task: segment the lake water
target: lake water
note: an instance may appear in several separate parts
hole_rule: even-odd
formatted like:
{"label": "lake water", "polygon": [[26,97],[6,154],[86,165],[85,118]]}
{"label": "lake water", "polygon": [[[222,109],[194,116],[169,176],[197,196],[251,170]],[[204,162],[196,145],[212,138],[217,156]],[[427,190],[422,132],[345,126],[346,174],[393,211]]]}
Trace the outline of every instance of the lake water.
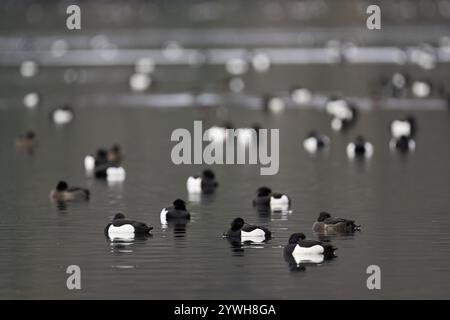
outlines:
{"label": "lake water", "polygon": [[[450,294],[450,199],[450,151],[448,139],[450,133],[449,114],[444,111],[415,111],[420,126],[416,153],[406,156],[390,153],[387,122],[404,114],[398,111],[364,111],[356,128],[347,134],[333,134],[329,128],[329,117],[322,112],[311,110],[289,110],[277,117],[232,105],[227,118],[237,127],[259,122],[263,127],[280,129],[280,171],[276,176],[259,176],[259,166],[212,166],[221,185],[213,197],[188,203],[193,219],[185,226],[162,228],[159,219],[160,209],[179,197],[187,199],[185,182],[188,175],[200,173],[204,166],[173,165],[170,158],[172,130],[182,127],[192,130],[194,120],[203,120],[204,128],[217,123],[214,108],[181,108],[168,110],[145,108],[76,108],[76,120],[63,128],[50,123],[45,107],[31,111],[13,107],[0,110],[0,209],[0,298],[86,298],[211,299],[397,298],[445,298]],[[313,239],[312,224],[321,210],[354,219],[364,227],[356,235],[330,238],[338,250],[338,258],[293,273],[283,258],[283,247],[292,232],[303,232]],[[109,146],[116,141],[124,147],[127,178],[123,184],[112,186],[86,177],[83,166],[83,157],[100,146]],[[103,229],[116,211],[122,211],[133,219],[146,222],[154,227],[153,237],[124,244],[111,243],[103,236]],[[268,226],[274,233],[273,239],[263,245],[249,245],[235,249],[221,235],[237,215],[250,222]],[[288,215],[273,214],[268,216],[258,214],[250,205],[255,191],[262,184],[292,197],[292,213]],[[60,178],[91,189],[92,197],[88,203],[70,203],[65,210],[58,210],[48,199],[48,192]],[[346,143],[360,131],[375,145],[375,156],[365,163],[348,161],[345,152]],[[311,128],[318,128],[331,136],[331,150],[315,157],[308,156],[300,146],[303,138]],[[33,155],[15,151],[13,143],[14,136],[32,127],[38,133],[39,145]],[[66,286],[66,268],[70,265],[79,265],[82,273],[82,290],[69,291]],[[370,265],[381,266],[382,290],[369,291],[366,286],[366,268]]]}

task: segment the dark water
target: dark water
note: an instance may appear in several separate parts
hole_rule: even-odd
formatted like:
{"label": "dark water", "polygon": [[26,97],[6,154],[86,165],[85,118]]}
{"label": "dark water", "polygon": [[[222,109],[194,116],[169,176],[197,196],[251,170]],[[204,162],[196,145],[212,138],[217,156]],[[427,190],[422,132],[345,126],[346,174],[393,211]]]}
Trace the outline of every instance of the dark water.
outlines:
{"label": "dark water", "polygon": [[[280,128],[280,170],[277,176],[259,176],[259,166],[213,166],[221,185],[213,197],[189,204],[193,219],[187,226],[163,229],[159,221],[159,210],[178,197],[187,198],[185,183],[187,177],[202,170],[203,166],[174,166],[170,158],[172,129],[183,127],[191,130],[195,119],[203,119],[205,128],[216,123],[215,109],[176,109],[112,108],[77,108],[75,121],[62,129],[49,123],[47,112],[39,109],[32,111],[19,108],[6,108],[0,111],[0,298],[220,298],[229,299],[378,298],[446,298],[450,292],[450,225],[449,114],[443,111],[415,112],[420,126],[416,152],[406,157],[389,153],[386,123],[404,113],[393,111],[372,111],[363,113],[356,129],[345,135],[332,133],[329,128],[329,117],[319,111],[291,110],[277,116],[269,116],[251,110],[230,107],[229,119],[238,127],[258,122],[269,128]],[[292,232],[303,232],[314,239],[310,226],[323,209],[355,220],[363,225],[363,231],[353,236],[332,238],[333,244],[338,247],[338,258],[317,266],[308,266],[304,272],[291,272],[283,257],[283,247]],[[121,143],[126,153],[125,165],[127,178],[123,185],[110,186],[85,177],[82,158],[100,146],[108,146],[115,142]],[[124,245],[110,243],[103,235],[103,229],[116,211],[123,211],[131,218],[147,222],[154,227],[153,237]],[[220,235],[237,215],[251,222],[269,226],[275,237],[266,244],[234,248]],[[262,216],[252,209],[251,202],[255,189],[262,184],[291,195],[293,214]],[[72,184],[89,187],[93,195],[89,203],[70,203],[66,210],[59,211],[48,199],[48,192],[60,178]],[[362,132],[375,144],[375,156],[366,163],[351,162],[346,159],[345,144],[358,132]],[[333,138],[330,151],[313,158],[301,149],[301,140],[311,128],[321,128]],[[14,150],[13,137],[29,128],[36,129],[39,137],[39,148],[31,155]],[[366,268],[371,264],[380,265],[382,274],[382,290],[372,292],[366,288]],[[82,290],[69,291],[66,287],[66,267],[79,264],[82,272]]]}

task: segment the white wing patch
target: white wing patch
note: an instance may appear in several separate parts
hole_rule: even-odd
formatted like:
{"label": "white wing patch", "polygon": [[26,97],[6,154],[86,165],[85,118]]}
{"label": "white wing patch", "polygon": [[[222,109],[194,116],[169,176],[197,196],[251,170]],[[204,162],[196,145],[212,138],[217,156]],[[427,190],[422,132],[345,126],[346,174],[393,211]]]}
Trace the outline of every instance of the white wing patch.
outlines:
{"label": "white wing patch", "polygon": [[396,138],[400,138],[402,136],[410,136],[411,134],[411,126],[409,122],[405,121],[395,120],[397,121],[393,121],[391,125],[391,132],[392,136]]}
{"label": "white wing patch", "polygon": [[299,246],[298,243],[292,253],[293,256],[298,255],[312,255],[323,254],[324,250],[324,248],[320,245],[315,245],[311,247],[307,248]]}
{"label": "white wing patch", "polygon": [[306,151],[310,153],[314,153],[317,151],[318,147],[317,139],[313,137],[308,137],[310,138],[305,139],[303,143],[303,146]]}
{"label": "white wing patch", "polygon": [[88,155],[84,158],[84,162],[85,170],[88,171],[93,171],[95,168],[95,159],[92,155]]}
{"label": "white wing patch", "polygon": [[273,211],[285,211],[289,210],[289,198],[285,195],[283,195],[279,198],[270,197],[270,206]]}
{"label": "white wing patch", "polygon": [[108,230],[108,236],[112,239],[123,239],[134,238],[135,228],[130,224],[126,224],[118,227],[111,225]]}
{"label": "white wing patch", "polygon": [[107,175],[107,181],[114,182],[120,182],[124,181],[126,177],[126,173],[124,168],[122,167],[111,167],[106,170]]}
{"label": "white wing patch", "polygon": [[249,241],[256,243],[260,243],[264,241],[265,239],[265,234],[264,230],[258,228],[249,232],[241,231],[241,240],[242,242]]}
{"label": "white wing patch", "polygon": [[163,208],[160,214],[160,221],[162,225],[167,225],[167,218],[166,218],[168,211],[166,208]]}
{"label": "white wing patch", "polygon": [[201,191],[201,184],[202,180],[201,177],[196,178],[191,176],[187,179],[187,180],[186,184],[188,193],[200,193]]}

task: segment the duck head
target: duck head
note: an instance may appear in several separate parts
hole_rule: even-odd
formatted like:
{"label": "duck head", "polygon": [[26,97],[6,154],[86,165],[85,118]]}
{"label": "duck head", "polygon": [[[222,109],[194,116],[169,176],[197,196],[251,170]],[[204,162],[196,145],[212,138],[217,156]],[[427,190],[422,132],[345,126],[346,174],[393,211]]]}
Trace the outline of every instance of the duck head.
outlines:
{"label": "duck head", "polygon": [[236,231],[240,230],[244,225],[245,223],[243,219],[241,218],[237,218],[233,220],[231,224],[231,230]]}
{"label": "duck head", "polygon": [[325,212],[321,212],[319,215],[319,216],[317,220],[318,222],[322,222],[329,218],[331,218],[331,215],[329,213]]}
{"label": "duck head", "polygon": [[269,196],[272,192],[273,191],[269,188],[264,186],[257,189],[257,195],[258,197]]}
{"label": "duck head", "polygon": [[124,219],[125,219],[125,215],[121,213],[116,213],[113,219],[113,220]]}
{"label": "duck head", "polygon": [[174,208],[177,210],[186,210],[185,201],[181,199],[176,199],[173,203]]}
{"label": "duck head", "polygon": [[305,239],[307,237],[302,233],[295,233],[291,235],[289,239],[289,244],[296,244],[300,241]]}
{"label": "duck head", "polygon": [[56,187],[56,190],[60,192],[65,191],[68,189],[68,184],[64,181],[59,181]]}
{"label": "duck head", "polygon": [[202,177],[205,179],[209,179],[213,180],[215,179],[215,175],[213,171],[208,169],[207,169],[202,172]]}

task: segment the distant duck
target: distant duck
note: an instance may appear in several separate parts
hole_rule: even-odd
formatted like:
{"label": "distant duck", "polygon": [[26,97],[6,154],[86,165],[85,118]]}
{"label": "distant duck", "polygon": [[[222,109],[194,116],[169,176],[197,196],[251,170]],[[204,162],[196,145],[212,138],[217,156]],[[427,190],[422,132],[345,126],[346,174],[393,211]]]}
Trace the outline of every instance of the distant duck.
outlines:
{"label": "distant duck", "polygon": [[55,201],[61,201],[84,200],[88,200],[90,197],[90,191],[87,189],[76,187],[69,187],[65,181],[59,181],[55,189],[51,190],[49,197]]}
{"label": "distant duck", "polygon": [[176,199],[173,203],[173,205],[169,207],[163,208],[160,214],[160,220],[162,224],[167,224],[168,221],[173,220],[189,220],[190,218],[190,214],[186,207],[185,203],[186,202],[181,199]]}
{"label": "distant duck", "polygon": [[303,146],[306,151],[310,153],[314,153],[325,148],[329,145],[330,140],[327,136],[318,134],[317,132],[313,131],[308,134],[308,135],[304,141]]}
{"label": "distant duck", "polygon": [[190,176],[187,180],[186,185],[188,193],[203,193],[208,194],[213,193],[218,186],[218,182],[216,181],[214,171],[207,169],[202,172],[202,176]]}
{"label": "distant duck", "polygon": [[278,97],[270,96],[268,95],[263,98],[263,110],[267,112],[270,112],[274,114],[279,114],[283,112],[286,108],[286,104],[284,100],[282,98]]}
{"label": "distant duck", "polygon": [[116,165],[118,165],[122,162],[123,158],[122,151],[121,153],[121,148],[118,144],[114,144],[108,151],[107,156],[108,161]]}
{"label": "distant duck", "polygon": [[391,150],[395,150],[400,152],[402,153],[406,153],[414,151],[416,147],[416,143],[415,143],[414,139],[406,136],[402,136],[399,138],[392,138],[390,141],[389,145]]}
{"label": "distant duck", "polygon": [[29,131],[24,134],[16,138],[15,144],[17,149],[21,150],[32,151],[36,145],[36,135],[34,131]]}
{"label": "distant duck", "polygon": [[289,210],[290,209],[291,201],[289,197],[285,194],[277,193],[273,193],[270,197],[270,207],[272,211],[277,212],[284,212]]}
{"label": "distant duck", "polygon": [[75,116],[74,112],[72,108],[68,106],[63,106],[52,111],[51,116],[52,121],[56,124],[61,125],[69,123],[73,120]]}
{"label": "distant duck", "polygon": [[257,193],[256,197],[253,201],[253,206],[259,208],[266,208],[264,207],[270,208],[270,203],[272,191],[270,188],[264,186],[259,188],[258,188],[256,193]]}
{"label": "distant duck", "polygon": [[392,137],[398,139],[403,136],[410,138],[415,136],[417,130],[417,126],[415,118],[413,116],[409,116],[402,120],[395,120],[391,122],[390,126],[390,130]]}
{"label": "distant duck", "polygon": [[228,137],[227,130],[228,129],[232,129],[233,127],[230,122],[226,122],[224,125],[220,126],[214,126],[205,131],[206,140],[211,141],[218,143],[221,143],[226,141]]}
{"label": "distant duck", "polygon": [[290,94],[292,101],[298,105],[304,105],[310,103],[313,97],[313,95],[309,89],[301,87],[295,87],[290,90]]}
{"label": "distant duck", "polygon": [[354,142],[348,144],[347,149],[346,149],[348,157],[352,159],[355,158],[368,158],[372,157],[374,152],[374,148],[372,144],[366,141],[363,137],[360,136],[356,138]]}
{"label": "distant duck", "polygon": [[352,233],[356,231],[360,231],[361,227],[360,225],[356,225],[354,221],[336,217],[332,217],[329,213],[325,212],[321,212],[317,220],[312,227],[314,232],[322,233],[326,232],[347,233]]}
{"label": "distant duck", "polygon": [[328,100],[325,106],[326,110],[333,118],[331,124],[332,129],[336,131],[341,131],[353,126],[356,121],[358,113],[356,108],[343,99],[333,97]]}
{"label": "distant duck", "polygon": [[88,172],[93,172],[95,168],[95,157],[91,155],[86,155],[84,159],[84,163],[85,171]]}
{"label": "distant duck", "polygon": [[107,181],[112,182],[122,182],[124,181],[126,177],[126,173],[124,168],[123,167],[119,167],[111,166],[106,169],[106,177]]}
{"label": "distant duck", "polygon": [[297,264],[304,263],[304,262],[321,263],[324,259],[327,260],[331,259],[335,257],[335,252],[337,248],[328,243],[324,243],[320,241],[306,239],[306,236],[302,233],[295,233],[290,236],[288,243],[284,249],[284,256],[293,256]]}
{"label": "distant duck", "polygon": [[110,223],[105,227],[104,231],[104,235],[112,239],[117,238],[131,238],[137,235],[148,235],[153,228],[148,226],[144,223],[126,219],[123,213],[117,213],[114,217],[112,223]]}
{"label": "distant duck", "polygon": [[261,227],[247,224],[242,218],[237,218],[232,221],[230,229],[224,234],[225,237],[238,239],[242,242],[249,241],[258,243],[263,242],[271,238],[271,233],[268,229]]}

